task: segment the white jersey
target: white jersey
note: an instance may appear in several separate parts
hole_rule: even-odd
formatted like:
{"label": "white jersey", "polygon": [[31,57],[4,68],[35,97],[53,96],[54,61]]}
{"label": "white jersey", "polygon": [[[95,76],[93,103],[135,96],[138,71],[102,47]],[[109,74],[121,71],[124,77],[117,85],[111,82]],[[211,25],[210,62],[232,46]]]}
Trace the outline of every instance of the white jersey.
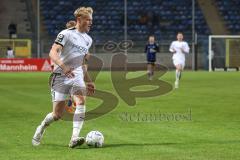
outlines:
{"label": "white jersey", "polygon": [[[176,60],[181,62],[185,63],[185,53],[189,53],[190,48],[189,47],[188,43],[184,41],[173,41],[171,44],[170,48],[169,49],[170,52],[172,52],[176,51],[176,53],[174,53],[172,59],[176,61]],[[182,50],[185,52],[184,54],[182,51]]]}
{"label": "white jersey", "polygon": [[[51,84],[52,100],[55,101],[65,101],[68,97],[69,94],[73,95],[79,93],[77,92],[81,91],[81,93],[85,95],[86,88],[84,80],[84,74],[82,68],[83,59],[88,52],[89,49],[92,43],[92,38],[88,35],[85,33],[81,33],[75,28],[71,28],[62,31],[59,33],[55,41],[55,43],[60,45],[63,47],[62,51],[59,55],[64,64],[68,65],[70,67],[74,68],[73,73],[74,73],[74,77],[73,78],[69,78],[63,74],[58,75],[54,74],[56,75],[51,80]],[[58,67],[53,71],[56,73],[62,73],[62,68]]]}
{"label": "white jersey", "polygon": [[[66,29],[64,30],[59,33],[55,41],[55,43],[60,45],[63,47],[62,51],[59,56],[60,56],[60,58],[63,62],[71,67],[76,68],[80,67],[82,65],[84,57],[88,52],[88,51],[92,44],[92,39],[87,33],[83,33],[79,32],[76,28],[72,27],[74,28]],[[59,66],[56,71],[58,72],[60,68]]]}

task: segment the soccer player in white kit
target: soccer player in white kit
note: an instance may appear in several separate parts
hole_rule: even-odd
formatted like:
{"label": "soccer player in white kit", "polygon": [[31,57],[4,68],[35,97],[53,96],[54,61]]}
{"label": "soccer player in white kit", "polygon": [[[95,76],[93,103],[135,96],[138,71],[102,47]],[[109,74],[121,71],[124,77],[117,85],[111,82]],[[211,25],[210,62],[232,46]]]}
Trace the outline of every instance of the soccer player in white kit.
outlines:
{"label": "soccer player in white kit", "polygon": [[185,54],[188,54],[190,49],[188,43],[184,41],[183,40],[183,33],[179,32],[177,35],[177,41],[173,41],[171,44],[169,51],[172,53],[173,53],[173,58],[172,56],[173,63],[176,68],[176,73],[175,88],[178,88],[179,86],[179,82],[181,78],[181,72],[183,71],[185,64]]}
{"label": "soccer player in white kit", "polygon": [[[85,58],[92,43],[92,38],[87,34],[89,31],[92,24],[92,16],[93,10],[89,7],[79,7],[74,13],[76,20],[76,26],[72,28],[66,29],[60,32],[57,37],[50,51],[49,55],[51,59],[54,63],[54,70],[50,78],[51,83],[51,87],[53,106],[53,111],[47,114],[45,118],[37,128],[32,140],[32,144],[35,146],[39,145],[43,136],[45,129],[53,122],[58,120],[62,117],[65,105],[65,101],[69,95],[73,96],[74,100],[76,104],[76,109],[73,118],[73,130],[69,145],[70,149],[80,145],[84,143],[84,138],[79,136],[84,121],[85,115],[85,104],[86,94],[91,96],[94,92],[95,87],[88,74],[84,64]],[[84,78],[85,78],[86,84],[85,86]]]}

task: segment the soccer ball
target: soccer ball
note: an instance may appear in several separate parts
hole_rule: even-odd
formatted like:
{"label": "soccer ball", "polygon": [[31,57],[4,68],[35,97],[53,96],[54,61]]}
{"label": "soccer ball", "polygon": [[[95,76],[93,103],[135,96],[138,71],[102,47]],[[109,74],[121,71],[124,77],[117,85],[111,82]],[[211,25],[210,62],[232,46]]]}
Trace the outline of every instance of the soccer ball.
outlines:
{"label": "soccer ball", "polygon": [[92,131],[88,133],[86,137],[86,144],[89,146],[98,148],[103,146],[104,141],[104,137],[102,133],[98,131]]}

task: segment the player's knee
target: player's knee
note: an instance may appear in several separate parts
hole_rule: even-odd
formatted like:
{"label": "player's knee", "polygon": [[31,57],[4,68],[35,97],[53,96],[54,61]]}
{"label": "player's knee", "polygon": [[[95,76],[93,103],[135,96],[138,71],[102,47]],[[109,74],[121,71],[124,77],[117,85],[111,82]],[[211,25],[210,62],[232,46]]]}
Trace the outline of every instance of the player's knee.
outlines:
{"label": "player's knee", "polygon": [[180,65],[179,65],[175,68],[179,71],[183,70],[182,69],[182,66]]}
{"label": "player's knee", "polygon": [[54,113],[53,116],[54,120],[56,121],[62,118],[62,114],[58,113]]}
{"label": "player's knee", "polygon": [[75,101],[76,105],[84,105],[85,103],[85,97],[83,96],[75,96]]}
{"label": "player's knee", "polygon": [[85,103],[85,99],[81,99],[83,100],[76,102],[76,105],[84,105]]}

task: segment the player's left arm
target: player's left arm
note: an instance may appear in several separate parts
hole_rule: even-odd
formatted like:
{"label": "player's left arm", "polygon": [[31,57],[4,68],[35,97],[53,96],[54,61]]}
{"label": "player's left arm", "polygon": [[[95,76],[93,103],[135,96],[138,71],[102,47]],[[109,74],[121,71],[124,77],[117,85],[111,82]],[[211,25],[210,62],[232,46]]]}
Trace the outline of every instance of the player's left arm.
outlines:
{"label": "player's left arm", "polygon": [[148,45],[146,44],[144,51],[144,53],[147,53],[147,49]]}
{"label": "player's left arm", "polygon": [[188,54],[190,50],[189,46],[187,42],[186,41],[181,49],[183,53]]}
{"label": "player's left arm", "polygon": [[157,51],[155,52],[159,52],[159,45],[158,44],[154,45],[156,46],[155,50]]}
{"label": "player's left arm", "polygon": [[93,95],[95,91],[95,86],[94,82],[92,82],[91,78],[88,72],[88,65],[87,63],[90,57],[90,56],[89,52],[88,54],[86,54],[84,58],[82,68],[83,68],[84,78],[85,83],[86,81],[87,89],[87,94],[89,95]]}

